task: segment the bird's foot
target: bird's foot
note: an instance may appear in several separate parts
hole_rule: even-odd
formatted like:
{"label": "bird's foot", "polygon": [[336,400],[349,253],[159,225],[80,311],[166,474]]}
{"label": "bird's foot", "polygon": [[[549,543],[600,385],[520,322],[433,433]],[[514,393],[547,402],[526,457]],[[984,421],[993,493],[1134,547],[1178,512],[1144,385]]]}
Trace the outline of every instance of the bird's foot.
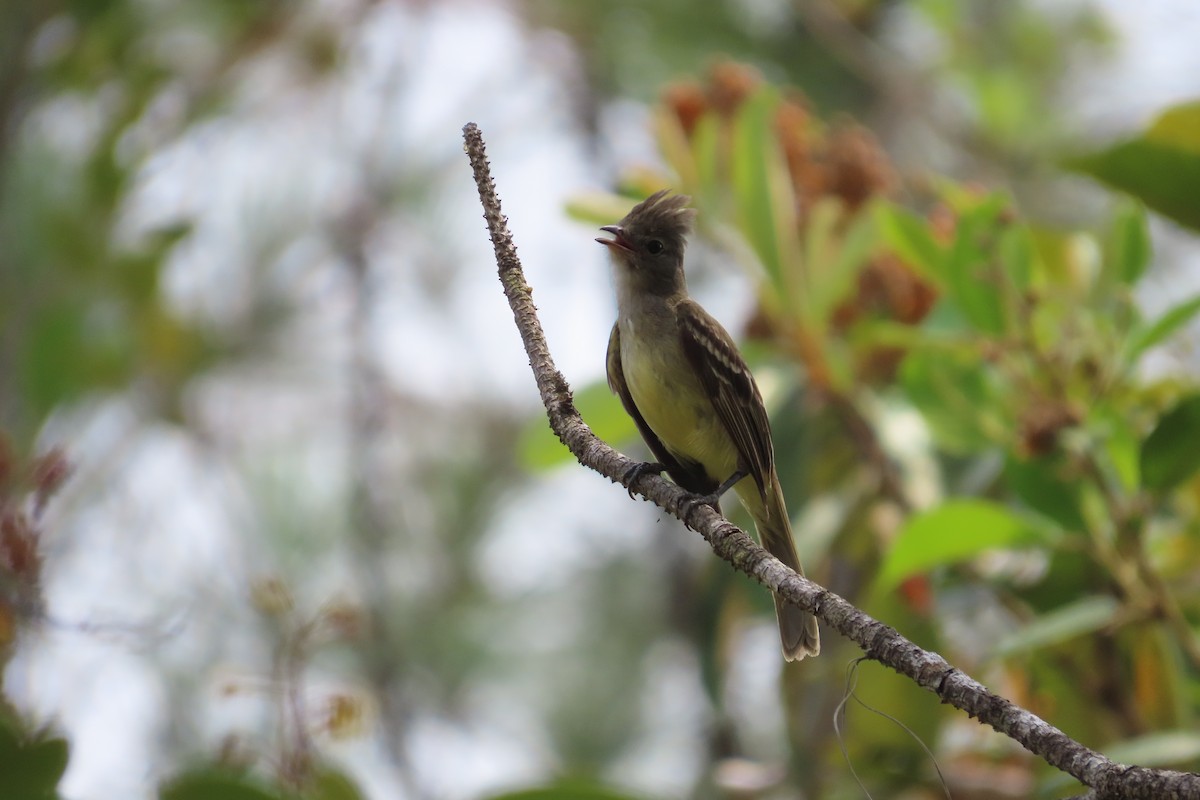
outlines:
{"label": "bird's foot", "polygon": [[696,495],[688,502],[686,513],[690,512],[700,505],[709,505],[719,514],[723,514],[720,504],[721,499],[726,492],[749,474],[743,470],[738,470],[728,478],[711,493],[702,495]]}
{"label": "bird's foot", "polygon": [[666,469],[663,464],[656,462],[641,462],[635,464],[627,469],[621,478],[621,484],[626,488],[631,500],[634,496],[632,485],[637,479],[646,474],[652,474],[659,475]]}
{"label": "bird's foot", "polygon": [[709,506],[720,515],[723,514],[720,505],[721,495],[718,491],[708,494],[694,494],[683,502],[681,509],[681,519],[687,520],[694,511],[701,506],[705,505]]}

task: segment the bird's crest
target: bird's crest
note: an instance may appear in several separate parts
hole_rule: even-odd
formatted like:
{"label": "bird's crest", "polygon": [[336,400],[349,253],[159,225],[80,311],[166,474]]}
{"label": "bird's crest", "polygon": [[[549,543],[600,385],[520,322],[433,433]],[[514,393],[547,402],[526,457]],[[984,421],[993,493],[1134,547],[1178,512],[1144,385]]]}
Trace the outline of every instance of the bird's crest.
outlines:
{"label": "bird's crest", "polygon": [[656,192],[634,207],[620,223],[621,227],[635,235],[654,234],[667,237],[685,238],[690,231],[696,215],[695,209],[689,207],[690,197],[678,194],[672,195],[668,189],[663,189]]}

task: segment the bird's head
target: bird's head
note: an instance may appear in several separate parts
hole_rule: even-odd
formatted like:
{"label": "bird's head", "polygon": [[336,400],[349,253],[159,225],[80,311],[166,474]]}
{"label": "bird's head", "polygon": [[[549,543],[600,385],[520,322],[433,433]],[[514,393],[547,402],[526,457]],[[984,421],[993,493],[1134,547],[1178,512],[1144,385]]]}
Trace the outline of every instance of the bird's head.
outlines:
{"label": "bird's head", "polygon": [[696,211],[687,206],[691,199],[683,195],[672,195],[665,189],[657,192],[638,204],[616,225],[605,226],[600,229],[611,234],[613,238],[597,238],[596,241],[608,247],[619,270],[638,283],[641,289],[671,291],[676,280],[682,280],[682,266],[687,236],[691,230]]}

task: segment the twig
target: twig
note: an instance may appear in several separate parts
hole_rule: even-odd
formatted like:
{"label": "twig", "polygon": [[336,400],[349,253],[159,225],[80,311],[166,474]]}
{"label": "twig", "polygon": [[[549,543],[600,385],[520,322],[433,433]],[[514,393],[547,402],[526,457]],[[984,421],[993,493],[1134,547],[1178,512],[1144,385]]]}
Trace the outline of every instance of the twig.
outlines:
{"label": "twig", "polygon": [[[660,476],[642,473],[628,486],[701,534],[720,557],[791,603],[815,614],[824,624],[854,642],[871,658],[906,676],[941,699],[1013,739],[1039,757],[1094,790],[1097,800],[1200,800],[1200,775],[1117,764],[1084,746],[1030,712],[993,693],[935,653],[925,651],[888,626],[868,616],[841,597],[798,575],[766,552],[746,534],[692,494]],[[474,174],[494,250],[500,279],[522,338],[552,430],[580,462],[618,484],[635,463],[593,435],[575,407],[567,381],[555,367],[539,323],[531,295],[491,177],[482,134],[473,122],[464,126],[465,149]]]}

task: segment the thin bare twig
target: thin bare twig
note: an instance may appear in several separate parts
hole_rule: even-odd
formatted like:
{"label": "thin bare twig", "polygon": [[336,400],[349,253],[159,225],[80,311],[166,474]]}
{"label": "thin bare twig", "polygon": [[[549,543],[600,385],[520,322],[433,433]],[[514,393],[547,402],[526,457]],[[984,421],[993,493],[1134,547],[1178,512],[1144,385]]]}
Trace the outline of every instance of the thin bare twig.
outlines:
{"label": "thin bare twig", "polygon": [[[906,676],[941,699],[1020,743],[1023,747],[1092,789],[1097,800],[1200,800],[1200,775],[1117,764],[1084,746],[1030,712],[993,693],[935,653],[923,649],[837,595],[791,571],[701,499],[660,476],[642,472],[627,488],[642,495],[702,535],[719,556],[791,603],[815,614],[824,624],[854,642],[869,657]],[[470,160],[495,254],[498,272],[526,350],[551,428],[581,463],[619,484],[635,463],[596,437],[576,410],[568,384],[551,357],[491,175],[482,134],[473,122],[463,127],[466,154]]]}

